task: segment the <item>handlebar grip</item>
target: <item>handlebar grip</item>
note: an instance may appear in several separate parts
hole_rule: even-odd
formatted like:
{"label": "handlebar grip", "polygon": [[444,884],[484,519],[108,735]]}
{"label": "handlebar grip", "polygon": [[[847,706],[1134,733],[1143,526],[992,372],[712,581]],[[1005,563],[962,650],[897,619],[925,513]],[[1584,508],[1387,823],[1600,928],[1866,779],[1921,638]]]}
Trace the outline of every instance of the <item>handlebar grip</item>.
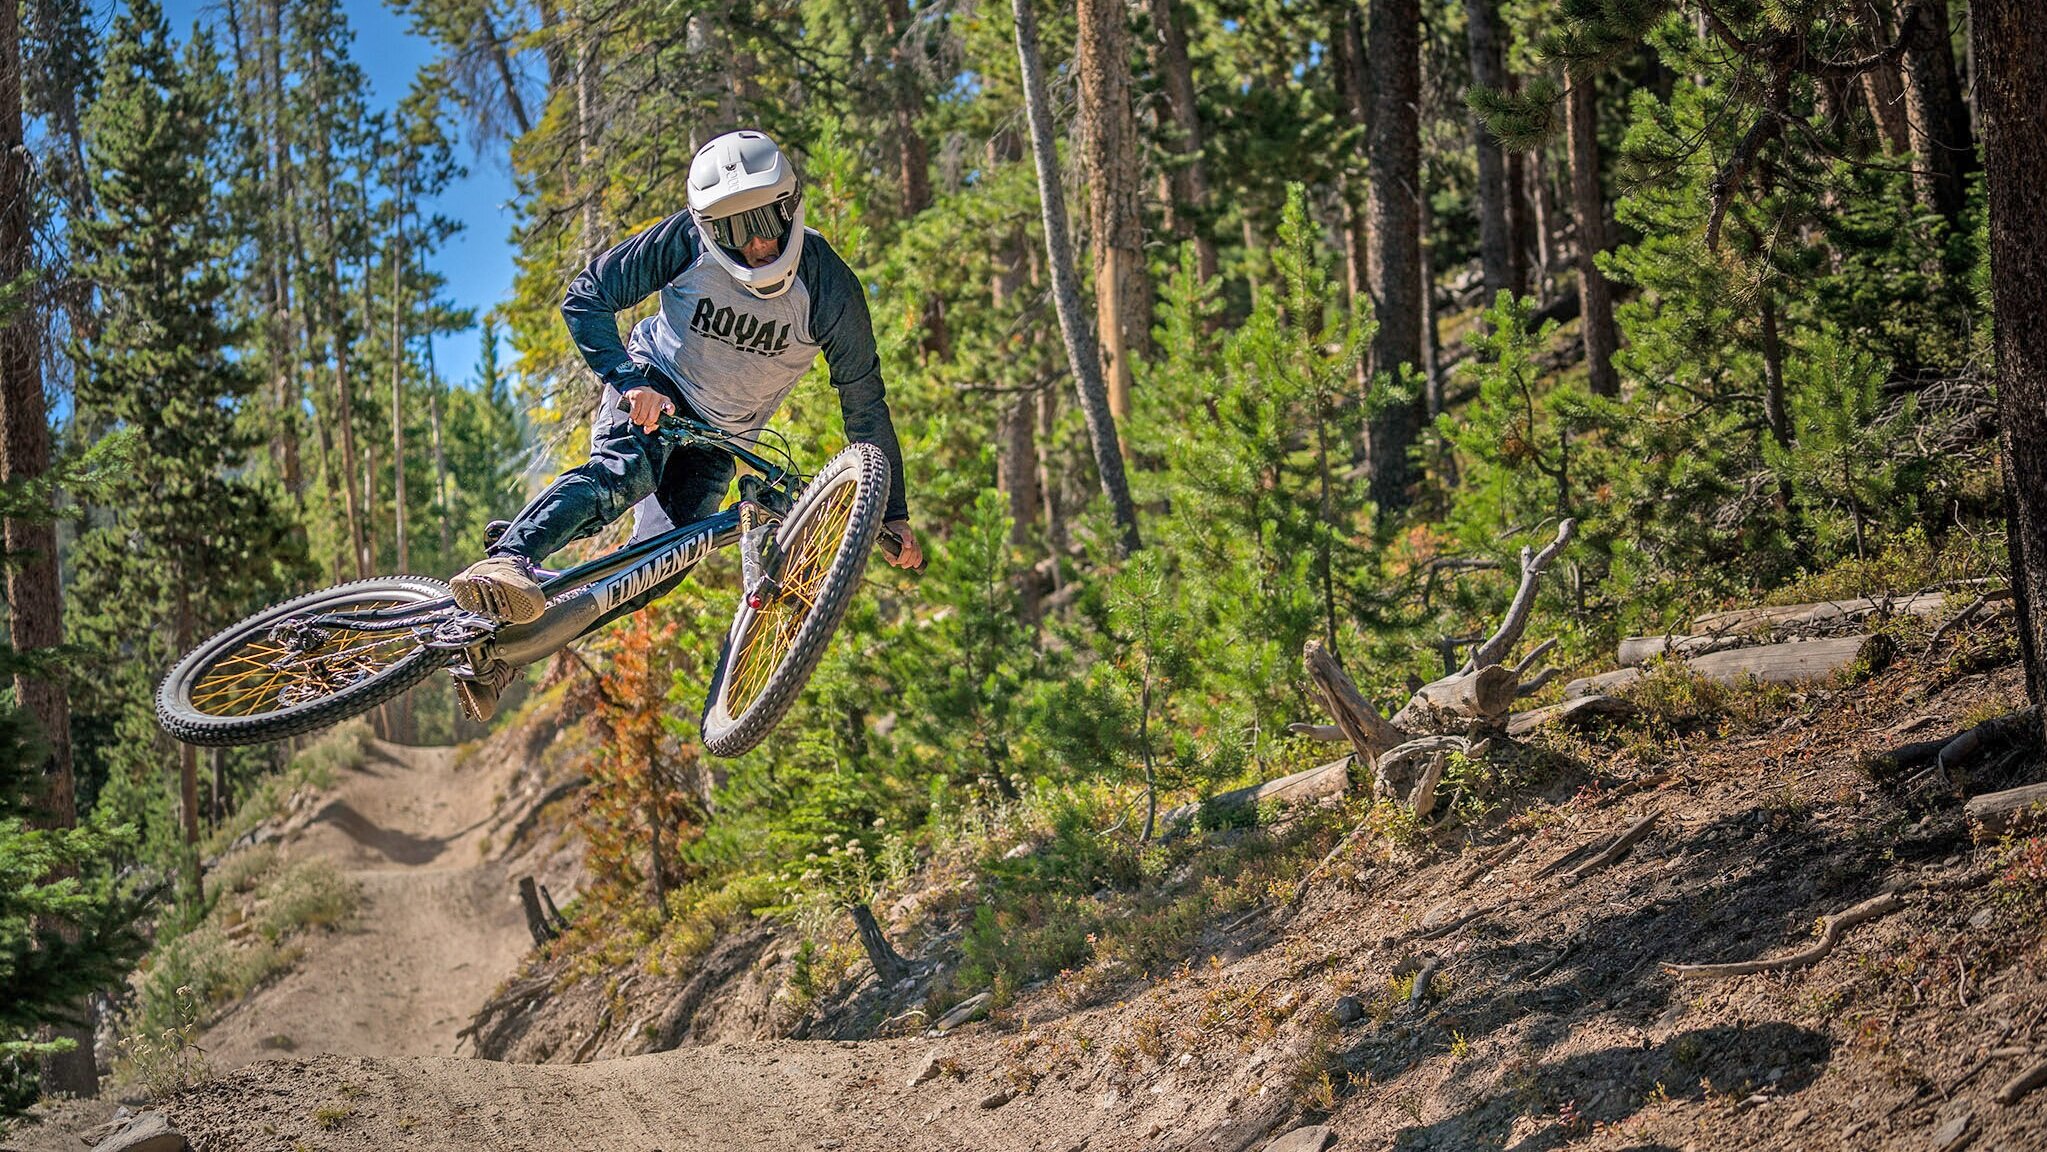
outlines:
{"label": "handlebar grip", "polygon": [[[902,540],[891,530],[884,525],[878,538],[878,543],[887,558],[892,562],[900,556],[902,549]],[[928,557],[922,557],[917,565],[910,569],[913,573],[922,574],[928,565]]]}

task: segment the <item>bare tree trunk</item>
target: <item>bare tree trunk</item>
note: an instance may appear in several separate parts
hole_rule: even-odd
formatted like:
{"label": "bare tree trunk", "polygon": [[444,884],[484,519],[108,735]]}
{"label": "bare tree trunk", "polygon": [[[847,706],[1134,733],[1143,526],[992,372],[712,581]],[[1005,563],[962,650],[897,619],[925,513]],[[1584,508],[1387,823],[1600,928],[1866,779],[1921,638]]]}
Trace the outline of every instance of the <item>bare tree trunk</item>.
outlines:
{"label": "bare tree trunk", "polygon": [[[1371,371],[1390,375],[1421,361],[1421,273],[1419,237],[1420,148],[1418,120],[1420,49],[1418,0],[1370,0],[1368,38],[1375,66],[1371,71],[1369,288],[1379,326],[1371,347]],[[1369,422],[1369,492],[1383,514],[1396,513],[1408,506],[1413,473],[1409,453],[1418,429],[1417,402],[1385,405]]]}
{"label": "bare tree trunk", "polygon": [[869,906],[862,901],[848,905],[864,950],[882,987],[890,987],[910,975],[910,966],[891,945]]}
{"label": "bare tree trunk", "polygon": [[1129,91],[1130,45],[1123,0],[1079,0],[1077,62],[1083,162],[1088,188],[1088,215],[1097,310],[1097,332],[1111,415],[1120,422],[1129,418],[1134,357],[1148,351],[1150,322],[1149,284],[1145,274],[1136,129]]}
{"label": "bare tree trunk", "polygon": [[1917,15],[1908,33],[1903,65],[1906,94],[1906,119],[1912,146],[1915,192],[1926,207],[1941,214],[1953,226],[1959,224],[1965,203],[1964,174],[1973,156],[1967,109],[1962,97],[1949,34],[1947,0],[1919,0],[1908,11]]}
{"label": "bare tree trunk", "polygon": [[[327,282],[324,295],[324,318],[329,351],[332,357],[342,458],[341,483],[352,565],[357,578],[367,578],[371,571],[363,527],[363,511],[358,502],[359,473],[353,427],[355,410],[349,370],[351,351],[343,337],[339,300],[341,281],[334,223],[334,206],[330,186],[320,187],[321,204],[316,214],[326,266]],[[316,180],[336,178],[331,142],[320,140]],[[328,99],[325,66],[316,66],[313,81],[315,100]],[[315,60],[325,61],[322,53]]]}
{"label": "bare tree trunk", "polygon": [[[1509,223],[1507,167],[1501,144],[1474,114],[1472,118],[1477,166],[1481,260],[1485,284],[1485,306],[1490,307],[1499,291],[1505,290],[1519,297],[1522,289],[1515,277],[1512,238]],[[1473,84],[1498,91],[1506,88],[1505,70],[1499,36],[1497,0],[1466,0],[1467,40]]]}
{"label": "bare tree trunk", "polygon": [[1589,75],[1571,76],[1566,101],[1574,207],[1578,237],[1576,260],[1580,286],[1581,323],[1591,391],[1600,396],[1615,396],[1619,390],[1618,377],[1612,363],[1618,340],[1614,321],[1610,286],[1594,259],[1605,248],[1605,215],[1597,136],[1597,98],[1594,78]]}
{"label": "bare tree trunk", "polygon": [[1161,119],[1171,125],[1165,147],[1179,158],[1168,176],[1171,194],[1167,198],[1166,223],[1178,240],[1195,244],[1197,272],[1205,282],[1215,277],[1219,269],[1218,251],[1211,231],[1205,223],[1211,200],[1202,152],[1203,138],[1191,65],[1174,0],[1147,0],[1156,41],[1155,50],[1165,114]]}
{"label": "bare tree trunk", "polygon": [[1102,487],[1122,535],[1122,549],[1128,554],[1142,547],[1135,509],[1129,492],[1123,458],[1092,332],[1082,321],[1080,297],[1073,276],[1073,263],[1051,119],[1039,57],[1033,0],[1012,0],[1019,60],[1039,188],[1047,253],[1047,265],[1053,288],[1054,302]]}
{"label": "bare tree trunk", "polygon": [[1974,56],[1982,70],[1977,82],[1988,182],[1989,234],[2000,425],[2009,520],[2009,546],[2021,644],[2030,697],[2047,718],[2047,326],[2037,322],[2047,308],[2047,168],[2047,137],[2040,132],[2039,116],[2047,104],[2047,10],[2031,0],[1976,0],[1971,4]]}

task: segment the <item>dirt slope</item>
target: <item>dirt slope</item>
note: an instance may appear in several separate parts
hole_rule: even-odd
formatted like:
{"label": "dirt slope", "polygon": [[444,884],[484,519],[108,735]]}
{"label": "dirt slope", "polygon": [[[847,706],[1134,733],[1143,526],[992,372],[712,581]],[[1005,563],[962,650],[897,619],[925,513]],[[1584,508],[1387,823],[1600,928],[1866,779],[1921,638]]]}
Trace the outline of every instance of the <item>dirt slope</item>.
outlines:
{"label": "dirt slope", "polygon": [[284,839],[280,851],[289,859],[324,857],[362,887],[363,903],[354,928],[320,939],[284,978],[256,992],[211,1028],[204,1040],[211,1068],[223,1072],[286,1050],[299,1055],[423,1056],[452,1054],[458,1031],[531,946],[512,880],[503,863],[486,855],[484,841],[507,766],[475,759],[458,768],[453,748],[414,748],[373,741],[371,758],[361,769],[344,773],[308,822]]}

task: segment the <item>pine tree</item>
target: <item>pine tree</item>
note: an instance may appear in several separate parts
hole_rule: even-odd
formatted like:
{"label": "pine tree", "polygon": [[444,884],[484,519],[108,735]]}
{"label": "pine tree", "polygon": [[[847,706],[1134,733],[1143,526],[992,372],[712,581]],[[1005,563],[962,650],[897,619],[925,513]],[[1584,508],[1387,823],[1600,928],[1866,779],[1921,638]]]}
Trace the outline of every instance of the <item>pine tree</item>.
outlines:
{"label": "pine tree", "polygon": [[[206,35],[196,34],[182,60],[174,58],[165,17],[153,0],[138,0],[116,20],[106,56],[106,81],[85,120],[98,216],[75,224],[82,267],[101,291],[104,322],[98,338],[85,348],[77,402],[136,436],[137,459],[99,498],[100,510],[74,550],[77,579],[70,604],[76,638],[104,661],[87,704],[113,736],[95,749],[113,792],[137,802],[136,817],[157,809],[150,780],[174,759],[179,765],[181,852],[188,894],[196,892],[199,824],[195,758],[190,748],[175,754],[153,723],[151,690],[155,678],[176,656],[303,574],[303,545],[271,493],[241,474],[253,439],[237,416],[255,384],[229,351],[236,327],[224,308],[230,292],[215,162],[222,148],[220,64]],[[160,819],[145,823],[147,834],[166,848],[171,837]]]}

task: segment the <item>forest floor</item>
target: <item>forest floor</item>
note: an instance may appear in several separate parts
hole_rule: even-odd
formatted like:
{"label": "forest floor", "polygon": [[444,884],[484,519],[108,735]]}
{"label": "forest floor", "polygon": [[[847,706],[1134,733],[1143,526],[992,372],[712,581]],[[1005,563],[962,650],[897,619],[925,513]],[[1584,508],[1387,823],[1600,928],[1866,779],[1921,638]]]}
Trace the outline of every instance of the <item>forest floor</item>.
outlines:
{"label": "forest floor", "polygon": [[[1910,791],[1871,765],[1885,749],[1967,728],[2024,700],[2007,635],[1962,657],[1901,661],[1857,684],[1760,695],[1695,735],[1624,728],[1546,737],[1575,767],[1456,847],[1359,837],[1293,901],[1283,884],[1260,906],[1201,925],[1181,963],[1162,971],[1094,968],[1025,988],[991,1017],[944,1034],[861,1040],[740,1039],[582,1063],[525,1064],[419,1054],[454,1028],[430,993],[408,989],[368,1017],[391,1029],[379,1051],[249,1063],[181,1094],[164,1109],[197,1149],[891,1149],[1252,1149],[1303,1125],[1327,1125],[1338,1149],[1658,1150],[2047,1148],[2047,1091],[2000,1102],[2009,1082],[2047,1057],[2047,838],[1976,843],[1953,791]],[[1900,908],[1843,932],[1837,947],[1809,967],[1717,980],[1677,978],[1666,965],[1782,957],[1814,943],[1816,921],[1889,892]],[[1957,791],[1978,794],[2047,776],[2037,747],[1991,754]],[[453,862],[471,821],[451,803],[417,836]],[[247,1006],[249,1038],[284,1029],[309,1046],[278,998]],[[588,1034],[603,1001],[561,996],[550,1028]],[[779,959],[784,941],[757,946],[722,980],[737,990]],[[379,929],[380,948],[432,948],[413,963],[452,970],[456,952]],[[1311,863],[1345,830],[1327,810],[1302,846]],[[419,937],[448,936],[455,910],[404,919]],[[1602,865],[1602,849],[1653,816],[1631,853]],[[955,932],[935,931],[916,959],[944,966]],[[523,929],[508,911],[502,967],[522,948]],[[615,1050],[587,1042],[550,1044],[555,1059]],[[329,850],[377,853],[337,825]],[[688,1011],[745,991],[695,991]],[[331,1035],[353,1038],[356,1015],[345,1011]],[[502,884],[477,897],[493,909],[509,898]],[[1283,836],[1284,824],[1236,835]]]}

